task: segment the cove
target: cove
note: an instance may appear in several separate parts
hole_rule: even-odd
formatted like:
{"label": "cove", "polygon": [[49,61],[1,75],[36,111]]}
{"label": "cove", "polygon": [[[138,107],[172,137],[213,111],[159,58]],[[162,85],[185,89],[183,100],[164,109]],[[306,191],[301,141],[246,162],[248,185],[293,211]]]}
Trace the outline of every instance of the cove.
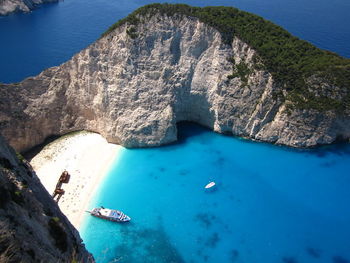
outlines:
{"label": "cove", "polygon": [[[348,172],[350,160],[350,145],[334,145],[312,150],[298,150],[253,142],[217,134],[193,124],[180,124],[179,129],[179,143],[158,148],[144,149],[125,149],[119,159],[113,166],[90,204],[90,208],[101,205],[122,210],[133,219],[129,224],[118,224],[87,216],[80,232],[88,250],[92,252],[98,262],[276,262],[330,262],[339,263],[350,262],[350,252],[348,246],[350,242],[350,210],[348,206],[350,199],[350,177]],[[203,188],[210,181],[214,181],[218,184],[210,192]]]}
{"label": "cove", "polygon": [[[180,143],[160,148],[125,150],[120,160],[114,164],[91,204],[91,208],[100,205],[120,209],[132,217],[132,223],[125,225],[118,225],[87,216],[80,232],[88,249],[93,253],[98,262],[283,262],[287,263],[314,262],[350,263],[350,240],[349,177],[350,145],[331,146],[316,150],[300,151],[218,135],[199,127],[190,125],[180,128]],[[66,0],[57,4],[46,5],[28,14],[17,14],[0,18],[0,30],[2,37],[0,44],[0,82],[13,82],[38,73],[44,69],[62,63],[94,41],[113,23],[139,7],[153,1]],[[262,16],[284,27],[296,36],[350,58],[350,32],[348,28],[350,21],[350,2],[346,0],[327,1],[323,0],[273,0],[201,1],[188,0],[184,1],[166,1],[196,5],[231,5]],[[211,179],[218,183],[214,192],[205,192],[204,187]]]}

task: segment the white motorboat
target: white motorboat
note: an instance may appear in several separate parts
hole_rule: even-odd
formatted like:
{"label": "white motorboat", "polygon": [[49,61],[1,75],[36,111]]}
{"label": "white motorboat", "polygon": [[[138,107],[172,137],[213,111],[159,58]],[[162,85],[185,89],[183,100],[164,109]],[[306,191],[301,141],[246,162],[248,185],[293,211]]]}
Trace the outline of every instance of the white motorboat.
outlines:
{"label": "white motorboat", "polygon": [[131,220],[131,218],[122,212],[118,210],[110,209],[102,207],[97,207],[99,208],[95,208],[91,211],[86,211],[88,212],[93,216],[108,220],[115,222],[127,222]]}
{"label": "white motorboat", "polygon": [[216,185],[215,182],[211,181],[213,182],[208,183],[205,187],[205,189],[208,189],[214,187]]}

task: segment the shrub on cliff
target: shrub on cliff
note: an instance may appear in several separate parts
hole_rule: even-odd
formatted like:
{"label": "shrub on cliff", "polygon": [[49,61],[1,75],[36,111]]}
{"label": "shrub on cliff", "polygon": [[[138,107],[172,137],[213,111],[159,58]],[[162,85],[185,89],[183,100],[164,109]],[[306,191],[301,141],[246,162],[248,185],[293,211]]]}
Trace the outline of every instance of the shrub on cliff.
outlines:
{"label": "shrub on cliff", "polygon": [[[138,9],[125,18],[112,25],[102,36],[107,35],[116,28],[126,23],[135,26],[142,21],[139,19],[143,16],[152,16],[159,13],[167,16],[182,15],[198,18],[201,21],[215,28],[221,33],[225,43],[231,44],[234,37],[236,36],[253,48],[259,56],[267,71],[271,73],[275,80],[286,90],[288,95],[285,99],[289,99],[293,103],[292,107],[303,108],[314,108],[320,110],[336,109],[340,111],[350,106],[350,60],[339,56],[337,54],[319,49],[307,42],[299,39],[280,27],[256,15],[231,7],[203,7],[205,8],[194,7],[182,4],[150,4]],[[323,96],[315,96],[315,93],[309,91],[314,87],[310,87],[307,80],[312,76],[317,77],[321,81],[345,89],[346,96],[339,100]],[[245,75],[242,66],[236,73],[239,75]],[[133,39],[137,36],[134,31],[131,33]]]}

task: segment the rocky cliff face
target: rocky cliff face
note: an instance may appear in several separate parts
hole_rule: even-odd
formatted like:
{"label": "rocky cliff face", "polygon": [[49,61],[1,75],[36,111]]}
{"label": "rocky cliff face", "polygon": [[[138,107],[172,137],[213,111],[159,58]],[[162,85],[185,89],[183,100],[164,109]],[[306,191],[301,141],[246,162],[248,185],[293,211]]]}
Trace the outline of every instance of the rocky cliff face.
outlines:
{"label": "rocky cliff face", "polygon": [[78,233],[63,214],[60,211],[57,205],[41,184],[35,173],[27,162],[18,159],[13,149],[11,149],[0,135],[0,262],[94,262],[93,258],[86,250]]}
{"label": "rocky cliff face", "polygon": [[[177,15],[169,16],[158,14],[140,16],[138,25],[123,24],[60,66],[51,68],[32,78],[27,79],[20,83],[0,86],[0,131],[17,151],[22,151],[42,142],[47,136],[62,134],[75,130],[88,130],[100,133],[109,141],[129,147],[157,146],[175,141],[177,136],[176,123],[182,121],[192,121],[211,128],[217,132],[247,137],[258,140],[298,147],[305,147],[333,143],[337,138],[350,138],[350,115],[348,110],[340,114],[333,111],[301,110],[288,108],[288,101],[280,96],[284,91],[268,71],[256,67],[256,52],[235,36],[231,45],[224,42],[220,33],[215,29],[192,17]],[[248,73],[245,77],[232,75],[233,65],[244,65]]]}
{"label": "rocky cliff face", "polygon": [[0,0],[0,15],[7,15],[11,13],[20,11],[23,12],[28,12],[33,9],[38,5],[43,3],[58,2],[58,0]]}

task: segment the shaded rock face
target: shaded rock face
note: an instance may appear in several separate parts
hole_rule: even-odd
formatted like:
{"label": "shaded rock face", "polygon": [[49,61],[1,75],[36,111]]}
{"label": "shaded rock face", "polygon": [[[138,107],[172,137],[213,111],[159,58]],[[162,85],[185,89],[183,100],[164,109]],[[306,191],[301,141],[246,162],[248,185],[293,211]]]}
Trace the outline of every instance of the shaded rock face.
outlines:
{"label": "shaded rock face", "polygon": [[0,15],[7,15],[11,13],[20,11],[23,12],[28,12],[32,10],[38,5],[44,3],[58,2],[58,0],[0,0]]}
{"label": "shaded rock face", "polygon": [[75,262],[94,262],[92,256],[87,252],[77,231],[60,211],[57,205],[41,184],[35,173],[26,161],[20,161],[12,148],[8,146],[4,140],[0,135],[0,262]]}
{"label": "shaded rock face", "polygon": [[[346,112],[340,116],[333,111],[321,112],[313,110],[286,110],[286,102],[280,99],[281,88],[273,79],[270,73],[260,69],[254,64],[256,52],[238,38],[234,38],[231,45],[225,44],[219,32],[194,18],[177,15],[170,17],[163,15],[157,15],[140,17],[140,23],[136,26],[124,24],[76,55],[69,61],[60,66],[47,69],[37,76],[25,80],[18,84],[0,85],[0,131],[17,151],[23,151],[42,142],[47,136],[63,134],[75,130],[88,130],[100,133],[110,142],[117,143],[129,147],[157,146],[175,141],[177,137],[176,123],[180,121],[191,121],[211,128],[217,132],[247,137],[253,139],[299,147],[304,147],[330,143],[339,138],[349,138],[350,114]],[[250,69],[245,79],[233,76],[233,59],[236,66],[241,63]]]}

